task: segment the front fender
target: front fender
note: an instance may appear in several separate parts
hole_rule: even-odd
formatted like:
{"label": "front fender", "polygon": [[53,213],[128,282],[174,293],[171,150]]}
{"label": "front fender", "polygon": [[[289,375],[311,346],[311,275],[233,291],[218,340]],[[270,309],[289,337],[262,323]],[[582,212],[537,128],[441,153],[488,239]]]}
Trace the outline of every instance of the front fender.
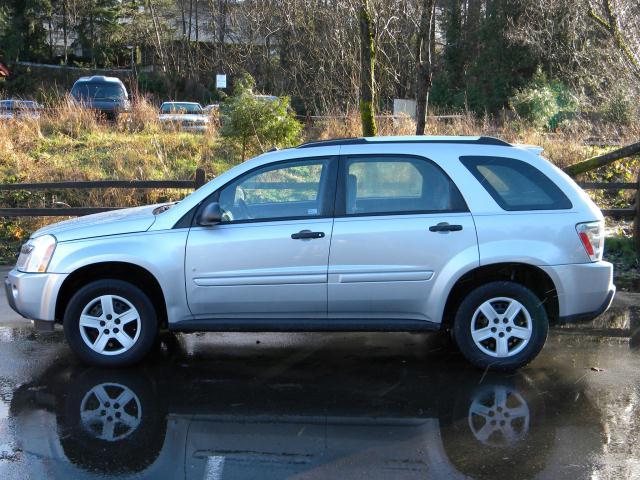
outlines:
{"label": "front fender", "polygon": [[49,272],[70,274],[77,270],[94,264],[111,262],[128,263],[145,269],[156,278],[162,290],[166,303],[169,322],[177,321],[191,317],[187,304],[184,277],[184,253],[188,233],[187,229],[168,230],[101,237],[58,243],[49,268]]}

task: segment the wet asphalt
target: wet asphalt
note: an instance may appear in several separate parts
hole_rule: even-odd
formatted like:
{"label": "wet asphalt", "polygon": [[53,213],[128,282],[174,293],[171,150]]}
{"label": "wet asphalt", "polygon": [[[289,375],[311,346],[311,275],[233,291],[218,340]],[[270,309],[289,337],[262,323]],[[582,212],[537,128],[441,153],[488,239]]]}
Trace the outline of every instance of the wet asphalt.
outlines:
{"label": "wet asphalt", "polygon": [[544,351],[532,364],[513,374],[486,373],[468,366],[443,334],[229,334],[165,335],[149,359],[137,368],[104,371],[79,364],[66,346],[62,332],[35,333],[29,322],[18,317],[0,299],[0,479],[73,479],[106,478],[191,479],[368,478],[615,479],[640,478],[640,294],[622,293],[617,298],[611,311],[590,324],[552,329]]}

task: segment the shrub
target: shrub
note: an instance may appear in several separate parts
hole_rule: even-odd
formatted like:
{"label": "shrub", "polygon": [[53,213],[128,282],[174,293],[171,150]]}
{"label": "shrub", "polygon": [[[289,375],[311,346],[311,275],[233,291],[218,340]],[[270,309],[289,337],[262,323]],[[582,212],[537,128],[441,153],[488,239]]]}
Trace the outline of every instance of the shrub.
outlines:
{"label": "shrub", "polygon": [[223,126],[221,133],[226,142],[240,152],[243,161],[250,154],[265,151],[273,147],[280,147],[289,146],[299,142],[302,126],[295,118],[295,113],[291,110],[288,96],[280,98],[273,101],[256,98],[253,92],[254,81],[249,75],[242,79],[237,81],[233,96],[226,99],[222,104],[221,109]]}
{"label": "shrub", "polygon": [[573,117],[579,106],[577,99],[563,83],[553,80],[549,81],[539,69],[528,85],[516,93],[510,100],[510,106],[520,117],[529,122],[536,128],[544,128],[555,129],[563,122]]}

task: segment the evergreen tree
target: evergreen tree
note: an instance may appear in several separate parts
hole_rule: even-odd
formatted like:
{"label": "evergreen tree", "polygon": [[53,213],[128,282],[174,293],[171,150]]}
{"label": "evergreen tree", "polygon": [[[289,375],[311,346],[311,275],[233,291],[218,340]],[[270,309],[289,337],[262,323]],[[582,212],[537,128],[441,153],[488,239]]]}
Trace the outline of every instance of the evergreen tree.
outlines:
{"label": "evergreen tree", "polygon": [[[466,7],[461,0],[452,0],[444,22],[445,44],[443,55],[443,69],[434,76],[433,102],[442,107],[462,110],[467,108],[480,114],[487,112],[494,113],[507,104],[507,99],[533,75],[540,62],[527,46],[513,43],[509,38],[509,27],[517,17],[522,14],[522,2],[518,0],[469,1]],[[482,10],[480,3],[484,3],[484,15],[479,14]]]}
{"label": "evergreen tree", "polygon": [[90,58],[92,66],[109,66],[117,64],[118,57],[125,54],[126,47],[123,43],[122,35],[124,27],[122,21],[124,13],[122,4],[120,0],[85,0],[81,6],[80,19],[77,29],[79,42],[83,50],[84,57]]}
{"label": "evergreen tree", "polygon": [[27,60],[36,61],[41,61],[48,58],[49,52],[46,42],[46,31],[43,23],[51,16],[51,5],[50,0],[8,0],[6,6],[0,14],[0,21],[4,16],[4,29],[0,23],[0,48],[7,61]]}

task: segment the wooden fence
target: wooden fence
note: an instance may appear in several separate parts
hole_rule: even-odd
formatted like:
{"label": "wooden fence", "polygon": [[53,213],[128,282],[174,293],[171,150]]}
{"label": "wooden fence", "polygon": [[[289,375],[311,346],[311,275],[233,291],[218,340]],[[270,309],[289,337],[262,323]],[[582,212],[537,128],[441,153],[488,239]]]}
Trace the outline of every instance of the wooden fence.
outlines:
{"label": "wooden fence", "polygon": [[[108,188],[131,189],[196,189],[205,184],[205,172],[201,169],[196,169],[193,180],[162,180],[120,181],[116,180],[98,181],[63,182],[8,184],[0,184],[0,191],[34,190],[85,189]],[[634,234],[636,249],[640,253],[640,174],[636,183],[578,183],[584,190],[603,190],[607,191],[636,190],[635,206],[631,208],[602,209],[603,214],[608,217],[634,219]],[[0,217],[71,216],[79,216],[102,212],[116,209],[118,207],[65,207],[61,208],[0,208]]]}
{"label": "wooden fence", "polygon": [[635,201],[635,205],[631,208],[602,209],[603,216],[629,219],[633,219],[634,236],[634,240],[636,252],[640,255],[640,172],[635,183],[598,182],[588,183],[578,183],[584,190],[603,190],[607,191],[636,190]]}
{"label": "wooden fence", "polygon": [[[205,184],[205,171],[199,168],[195,170],[194,180],[122,180],[64,182],[0,184],[0,191],[35,190],[46,190],[77,189],[81,190],[103,188],[134,189],[196,189]],[[81,216],[113,210],[125,207],[65,207],[59,208],[54,207],[50,208],[0,208],[0,217],[25,217],[48,216]]]}

